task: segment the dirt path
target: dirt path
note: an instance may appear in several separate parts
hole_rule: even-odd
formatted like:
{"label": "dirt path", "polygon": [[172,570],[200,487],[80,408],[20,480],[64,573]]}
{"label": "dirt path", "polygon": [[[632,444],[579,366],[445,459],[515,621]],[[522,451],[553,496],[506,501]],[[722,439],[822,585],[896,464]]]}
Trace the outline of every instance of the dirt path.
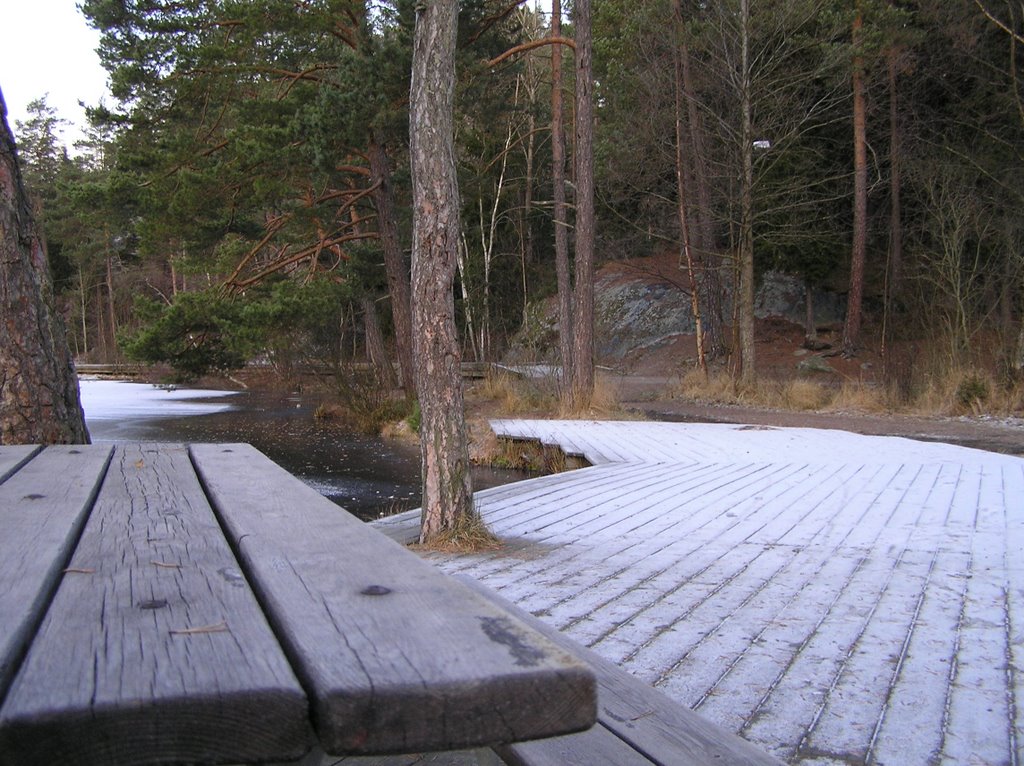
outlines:
{"label": "dirt path", "polygon": [[622,408],[643,413],[653,420],[754,424],[770,426],[832,429],[872,435],[900,436],[925,441],[937,441],[1024,457],[1024,419],[1014,418],[1005,420],[973,418],[928,418],[898,415],[872,415],[848,413],[795,412],[763,409],[744,406],[699,403],[680,399],[652,400],[653,394],[669,385],[669,380],[651,377],[634,379],[621,386],[620,400]]}

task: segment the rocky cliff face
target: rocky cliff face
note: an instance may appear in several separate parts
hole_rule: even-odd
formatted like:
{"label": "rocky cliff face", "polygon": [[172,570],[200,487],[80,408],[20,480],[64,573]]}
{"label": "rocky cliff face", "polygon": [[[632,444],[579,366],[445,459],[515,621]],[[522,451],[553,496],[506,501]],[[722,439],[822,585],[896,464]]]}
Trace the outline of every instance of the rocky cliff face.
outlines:
{"label": "rocky cliff face", "polygon": [[[597,331],[595,335],[599,363],[613,366],[665,347],[695,332],[688,289],[685,285],[685,275],[674,266],[649,259],[610,263],[599,271],[595,285]],[[804,286],[799,280],[784,274],[769,272],[764,275],[757,293],[755,312],[759,319],[779,318],[802,326],[805,317]],[[557,305],[553,298],[534,308],[531,320],[514,340],[508,362],[553,361],[557,353]],[[819,326],[841,323],[845,302],[843,296],[817,289],[813,296],[816,322]]]}

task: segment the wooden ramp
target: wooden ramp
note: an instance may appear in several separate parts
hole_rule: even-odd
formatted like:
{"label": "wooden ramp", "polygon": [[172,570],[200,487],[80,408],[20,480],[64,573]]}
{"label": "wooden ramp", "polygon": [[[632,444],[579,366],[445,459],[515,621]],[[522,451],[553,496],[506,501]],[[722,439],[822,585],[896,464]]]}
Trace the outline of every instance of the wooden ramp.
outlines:
{"label": "wooden ramp", "polygon": [[[773,754],[798,764],[1019,764],[1024,756],[1024,459],[945,445],[821,430],[635,422],[494,421],[499,437],[539,440],[585,457],[593,467],[480,492],[476,502],[493,530],[507,542],[503,550],[486,554],[430,557],[447,572],[469,575],[678,700]],[[409,521],[398,518],[382,525],[395,531]]]}

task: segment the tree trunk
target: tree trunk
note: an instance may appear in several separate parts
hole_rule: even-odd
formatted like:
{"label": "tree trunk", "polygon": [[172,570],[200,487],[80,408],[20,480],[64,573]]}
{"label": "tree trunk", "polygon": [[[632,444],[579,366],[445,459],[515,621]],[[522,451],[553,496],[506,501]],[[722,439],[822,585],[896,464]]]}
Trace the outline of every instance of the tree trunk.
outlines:
{"label": "tree trunk", "polygon": [[[854,199],[853,232],[850,278],[846,321],[844,327],[842,349],[844,356],[853,356],[858,346],[862,319],[862,309],[867,233],[867,164],[866,141],[866,100],[863,68],[864,62],[862,55],[855,55],[853,62],[852,82],[853,90],[854,164]],[[861,43],[863,20],[859,1],[854,21],[852,39],[855,50]]]}
{"label": "tree trunk", "polygon": [[888,73],[890,125],[890,226],[889,279],[889,293],[899,295],[903,267],[902,239],[903,241],[901,203],[902,165],[898,104],[898,96],[897,49],[891,48],[888,53]]}
{"label": "tree trunk", "polygon": [[[686,158],[683,148],[683,55],[679,45],[672,49],[673,77],[673,84],[675,88],[676,114],[676,200],[679,219],[679,231],[682,242],[682,261],[686,268],[686,274],[690,290],[690,310],[693,315],[693,325],[696,331],[697,355],[697,366],[703,374],[708,375],[708,358],[705,352],[705,341],[700,314],[700,302],[697,292],[696,274],[693,263],[693,251],[690,245],[690,228],[686,205]],[[678,2],[674,5],[672,22],[677,35],[681,35],[683,24],[682,10]]]}
{"label": "tree trunk", "polygon": [[[699,368],[706,376],[708,372],[705,349],[703,328],[688,218],[686,172],[684,146],[683,108],[684,94],[682,53],[678,45],[673,50],[675,105],[675,155],[677,190],[677,209],[680,227],[682,260],[686,270],[691,296],[691,310],[695,325],[697,358]],[[678,37],[682,31],[682,17],[679,3],[675,3],[673,17],[673,24]]]}
{"label": "tree trunk", "polygon": [[576,127],[575,168],[576,192],[575,199],[574,322],[573,372],[571,389],[572,409],[579,412],[589,408],[594,394],[594,266],[595,232],[593,130],[594,125],[591,17],[591,0],[575,0],[573,7],[576,49]]}
{"label": "tree trunk", "polygon": [[[679,48],[682,70],[683,90],[687,105],[687,119],[690,137],[692,168],[697,207],[697,224],[692,243],[702,267],[700,271],[699,287],[706,358],[714,360],[725,356],[726,350],[724,327],[721,268],[722,259],[716,248],[710,191],[707,175],[706,160],[708,153],[706,148],[703,122],[698,104],[694,95],[689,49],[684,40]],[[677,3],[677,12],[681,13],[681,9]]]}
{"label": "tree trunk", "polygon": [[522,281],[522,316],[524,325],[528,318],[529,296],[528,270],[533,261],[534,251],[534,242],[532,222],[533,193],[536,138],[535,132],[536,122],[536,103],[534,86],[532,58],[527,60],[529,102],[527,106],[528,117],[527,128],[527,137],[525,149],[525,177],[523,183],[523,201],[520,213],[520,238]]}
{"label": "tree trunk", "polygon": [[397,226],[389,160],[379,135],[373,135],[368,146],[372,181],[375,185],[374,199],[389,291],[399,367],[400,383],[407,397],[413,398],[416,394],[414,376],[412,322],[410,310],[410,298],[409,269],[403,254]]}
{"label": "tree trunk", "polygon": [[458,189],[453,141],[454,57],[458,10],[458,0],[421,0],[417,8],[413,56],[410,126],[413,202],[412,305],[415,333],[413,349],[421,414],[420,438],[421,446],[423,493],[420,541],[428,543],[473,515],[471,479],[466,438],[461,371],[461,355],[455,325],[453,287],[460,229]]}
{"label": "tree trunk", "polygon": [[387,355],[383,334],[378,319],[375,301],[367,295],[361,299],[361,307],[363,312],[365,345],[368,359],[375,373],[378,382],[389,390],[394,388],[396,384],[395,372]]}
{"label": "tree trunk", "polygon": [[740,380],[745,384],[752,384],[756,378],[755,360],[754,275],[753,212],[753,153],[752,88],[749,44],[750,32],[750,17],[749,0],[741,0],[741,139],[742,169],[738,277],[739,284],[737,292],[738,328],[740,352]]}
{"label": "tree trunk", "polygon": [[105,274],[105,281],[107,297],[107,319],[110,342],[111,357],[106,361],[111,361],[118,356],[117,337],[116,303],[113,276],[113,256],[108,248],[106,255]]}
{"label": "tree trunk", "polygon": [[53,306],[52,290],[44,248],[37,232],[23,185],[13,136],[8,125],[6,106],[0,93],[0,326],[4,327],[0,341],[0,444],[35,443],[88,443],[89,439],[79,398],[78,382],[68,348],[63,320]]}
{"label": "tree trunk", "polygon": [[813,288],[810,282],[805,282],[805,346],[809,348],[814,348],[818,340],[813,300]]}
{"label": "tree trunk", "polygon": [[87,320],[87,295],[86,293],[87,287],[85,283],[83,271],[80,264],[78,268],[79,284],[80,306],[81,332],[82,334],[82,354],[87,356],[89,352]]}
{"label": "tree trunk", "polygon": [[[552,84],[551,99],[552,118],[551,127],[555,254],[559,312],[559,330],[562,373],[561,377],[563,401],[568,403],[571,380],[574,376],[573,344],[572,295],[568,250],[569,246],[566,197],[565,160],[565,134],[562,89],[562,53],[560,44],[552,44],[551,49]],[[558,39],[561,35],[561,0],[552,0],[552,36]]]}

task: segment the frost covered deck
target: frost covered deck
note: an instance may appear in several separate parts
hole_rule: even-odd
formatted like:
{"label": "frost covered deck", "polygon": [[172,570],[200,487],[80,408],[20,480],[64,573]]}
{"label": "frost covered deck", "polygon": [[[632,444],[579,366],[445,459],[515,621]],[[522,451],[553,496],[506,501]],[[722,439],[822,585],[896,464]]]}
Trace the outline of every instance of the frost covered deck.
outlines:
{"label": "frost covered deck", "polygon": [[[636,422],[496,421],[491,424],[500,436],[544,441],[586,458],[592,467],[479,492],[476,500],[489,525],[508,543],[502,551],[486,554],[432,557],[445,571],[472,576],[666,693],[777,756],[798,764],[1019,764],[1024,757],[1024,459],[952,446],[823,430]],[[381,525],[397,529],[404,522],[398,517]]]}

